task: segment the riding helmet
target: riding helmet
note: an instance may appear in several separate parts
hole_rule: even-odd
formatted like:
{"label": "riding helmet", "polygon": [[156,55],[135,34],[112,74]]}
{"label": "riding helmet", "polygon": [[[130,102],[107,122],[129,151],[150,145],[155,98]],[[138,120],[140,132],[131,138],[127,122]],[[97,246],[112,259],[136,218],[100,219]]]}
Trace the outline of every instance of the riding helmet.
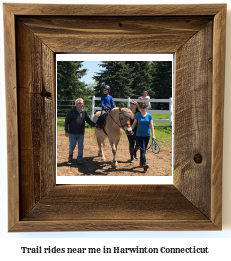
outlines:
{"label": "riding helmet", "polygon": [[109,85],[106,85],[102,88],[105,89],[106,89],[110,92],[111,89]]}

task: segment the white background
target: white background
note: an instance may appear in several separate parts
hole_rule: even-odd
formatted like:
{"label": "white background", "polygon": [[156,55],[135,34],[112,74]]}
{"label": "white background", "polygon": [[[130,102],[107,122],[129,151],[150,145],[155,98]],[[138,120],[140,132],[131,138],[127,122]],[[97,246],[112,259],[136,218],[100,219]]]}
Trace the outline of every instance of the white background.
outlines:
{"label": "white background", "polygon": [[[0,26],[0,104],[1,108],[0,113],[0,144],[1,148],[0,153],[0,239],[0,258],[3,260],[10,260],[14,258],[18,260],[41,260],[42,257],[45,261],[51,258],[58,260],[68,257],[68,260],[85,260],[91,258],[95,260],[116,260],[120,259],[125,260],[146,258],[144,260],[163,260],[167,259],[176,260],[208,260],[215,259],[230,260],[230,254],[229,250],[231,241],[231,188],[231,162],[230,158],[231,152],[231,140],[230,133],[231,123],[230,119],[231,103],[229,100],[231,97],[231,76],[230,72],[231,62],[231,55],[230,51],[231,41],[231,2],[219,0],[189,1],[185,0],[181,1],[167,1],[163,0],[159,1],[149,1],[145,0],[141,1],[132,1],[126,0],[120,1],[90,1],[86,0],[82,1],[57,1],[59,0],[51,1],[38,0],[39,3],[88,4],[180,4],[224,3],[228,4],[227,22],[226,63],[225,107],[224,145],[223,168],[223,231],[211,231],[203,232],[199,231],[167,232],[149,232],[145,231],[119,232],[66,232],[49,233],[45,232],[37,233],[7,233],[7,177],[6,122],[5,93],[4,70],[4,59],[3,36],[2,0],[1,0],[0,13],[1,13]],[[77,254],[68,255],[64,254],[21,254],[20,246],[26,246],[30,247],[41,246],[45,247],[49,246],[70,247],[96,247],[103,248],[103,246],[111,247],[115,246],[126,247],[134,247],[138,246],[143,247],[191,247],[195,246],[200,247],[209,247],[210,254],[156,254],[152,255],[148,254],[93,254],[87,254],[83,255]],[[32,3],[37,3],[34,1],[10,1],[6,0],[3,2]],[[217,140],[217,144],[223,141]],[[3,259],[4,255],[8,255]]]}

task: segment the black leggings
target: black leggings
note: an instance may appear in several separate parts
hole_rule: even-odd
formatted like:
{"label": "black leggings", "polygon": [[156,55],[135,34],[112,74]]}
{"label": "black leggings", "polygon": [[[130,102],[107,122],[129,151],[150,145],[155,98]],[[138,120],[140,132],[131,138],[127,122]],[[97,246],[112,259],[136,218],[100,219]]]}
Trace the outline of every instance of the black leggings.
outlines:
{"label": "black leggings", "polygon": [[135,145],[135,140],[136,142],[135,137],[135,135],[127,135],[129,143],[129,147],[133,147],[134,149]]}

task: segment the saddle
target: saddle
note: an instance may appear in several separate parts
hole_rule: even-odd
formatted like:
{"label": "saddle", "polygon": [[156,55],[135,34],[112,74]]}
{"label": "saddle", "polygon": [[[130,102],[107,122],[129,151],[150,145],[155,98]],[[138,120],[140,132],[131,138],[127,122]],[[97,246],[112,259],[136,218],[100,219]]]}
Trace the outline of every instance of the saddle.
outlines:
{"label": "saddle", "polygon": [[102,118],[101,127],[102,128],[104,129],[106,123],[106,119],[109,112],[107,110],[107,112],[103,114]]}
{"label": "saddle", "polygon": [[110,113],[110,110],[107,110],[104,114],[100,116],[101,118],[100,123],[100,127],[104,132],[106,134],[107,136],[107,134],[104,128],[105,127],[107,115]]}

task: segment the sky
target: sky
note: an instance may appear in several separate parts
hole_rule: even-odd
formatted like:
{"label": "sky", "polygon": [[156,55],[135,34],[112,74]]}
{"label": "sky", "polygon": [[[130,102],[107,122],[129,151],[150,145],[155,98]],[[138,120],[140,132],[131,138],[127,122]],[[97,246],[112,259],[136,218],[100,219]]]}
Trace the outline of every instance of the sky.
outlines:
{"label": "sky", "polygon": [[71,53],[69,54],[57,54],[56,57],[56,61],[84,61],[82,69],[87,68],[88,69],[87,73],[88,74],[81,78],[81,81],[83,81],[87,84],[91,83],[95,83],[92,77],[96,72],[100,72],[103,68],[99,66],[100,61],[173,61],[173,54],[75,54]]}
{"label": "sky", "polygon": [[87,84],[92,83],[95,81],[92,78],[92,76],[97,72],[101,72],[99,71],[103,69],[103,68],[99,66],[100,61],[85,61],[84,60],[82,69],[87,68],[88,70],[86,75],[81,78],[81,81],[83,81]]}

